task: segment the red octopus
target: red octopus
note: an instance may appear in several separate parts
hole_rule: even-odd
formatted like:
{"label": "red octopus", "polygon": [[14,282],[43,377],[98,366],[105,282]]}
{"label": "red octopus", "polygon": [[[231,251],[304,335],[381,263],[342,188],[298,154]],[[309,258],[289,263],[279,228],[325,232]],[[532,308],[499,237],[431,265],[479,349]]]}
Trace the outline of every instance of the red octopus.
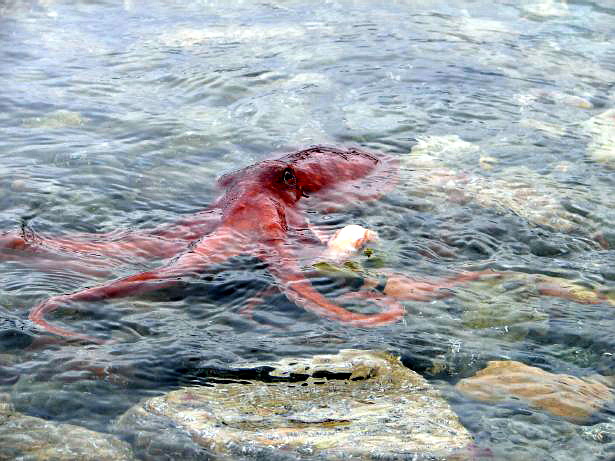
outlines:
{"label": "red octopus", "polygon": [[[45,315],[71,302],[88,302],[134,295],[169,286],[188,276],[194,275],[209,266],[243,253],[250,253],[265,261],[287,297],[298,305],[323,317],[355,326],[370,327],[392,323],[404,317],[404,309],[398,300],[429,300],[451,295],[445,291],[460,283],[478,278],[485,274],[502,275],[492,271],[467,272],[441,280],[418,280],[399,274],[391,274],[385,287],[378,290],[362,289],[346,298],[373,301],[382,307],[381,313],[361,314],[350,311],[332,302],[316,291],[302,272],[298,259],[299,250],[307,240],[324,244],[301,211],[318,203],[329,208],[351,201],[363,201],[376,198],[395,186],[398,167],[396,159],[386,155],[376,155],[357,149],[339,149],[319,146],[288,154],[274,160],[266,160],[221,177],[217,183],[226,192],[208,208],[172,225],[145,232],[122,232],[99,235],[88,234],[69,238],[46,238],[23,231],[0,235],[0,256],[31,255],[37,265],[57,267],[62,259],[61,267],[99,275],[118,263],[138,259],[164,259],[167,263],[161,267],[68,294],[53,296],[36,305],[30,312],[29,319],[45,331],[65,337],[100,343],[105,341],[50,324],[45,319]],[[561,287],[544,286],[539,290],[542,294],[592,303],[606,302],[603,295],[592,301],[578,300],[571,291]]]}
{"label": "red octopus", "polygon": [[[371,292],[362,293],[363,298],[381,304],[382,311],[375,314],[363,314],[352,312],[332,302],[316,291],[302,272],[296,254],[298,240],[317,236],[301,211],[300,202],[327,201],[334,206],[349,200],[363,200],[377,197],[394,186],[397,175],[397,163],[394,158],[384,155],[377,156],[358,149],[340,149],[318,146],[285,155],[275,160],[266,160],[221,177],[217,184],[226,191],[209,208],[173,225],[148,232],[129,232],[101,235],[84,235],[71,238],[48,238],[12,232],[0,237],[0,248],[15,254],[14,250],[23,250],[42,261],[64,256],[70,269],[71,256],[86,257],[104,269],[110,262],[138,258],[164,258],[168,261],[161,267],[67,294],[53,296],[36,305],[30,312],[29,319],[45,331],[62,336],[99,343],[103,341],[49,323],[44,315],[73,302],[88,302],[134,295],[169,286],[210,266],[242,253],[251,253],[268,263],[269,272],[276,278],[287,297],[298,305],[323,317],[357,326],[376,326],[395,322],[404,315],[404,309],[397,300]],[[81,264],[78,258],[72,265],[78,269]]]}

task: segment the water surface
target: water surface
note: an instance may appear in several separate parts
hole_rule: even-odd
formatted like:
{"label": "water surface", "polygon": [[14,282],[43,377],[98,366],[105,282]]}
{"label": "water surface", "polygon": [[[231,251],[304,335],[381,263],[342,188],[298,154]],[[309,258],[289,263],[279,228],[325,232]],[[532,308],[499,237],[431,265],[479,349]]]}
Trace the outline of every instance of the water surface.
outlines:
{"label": "water surface", "polygon": [[[23,225],[47,235],[149,228],[203,209],[216,197],[215,177],[272,155],[316,144],[363,147],[396,155],[405,163],[414,147],[435,136],[457,136],[474,146],[446,159],[446,167],[461,172],[497,196],[498,190],[522,180],[576,218],[569,228],[532,220],[532,203],[521,201],[516,209],[507,201],[464,199],[419,184],[431,171],[404,167],[400,187],[381,202],[313,216],[314,223],[334,228],[355,222],[379,231],[382,239],[379,248],[388,269],[419,277],[449,275],[464,269],[487,267],[558,276],[608,291],[615,279],[614,253],[596,243],[595,233],[608,234],[613,217],[613,171],[587,154],[592,141],[583,123],[615,105],[615,9],[609,1],[419,2],[325,1],[65,1],[43,0],[0,3],[0,230],[14,230]],[[497,459],[611,459],[615,454],[615,420],[607,407],[586,425],[574,424],[523,405],[485,405],[457,395],[450,386],[494,359],[512,359],[553,372],[578,376],[615,375],[613,358],[615,312],[610,305],[583,305],[565,299],[538,297],[527,284],[501,286],[494,292],[478,286],[461,289],[457,296],[428,303],[408,303],[406,321],[375,329],[351,328],[308,314],[276,294],[249,320],[239,312],[249,296],[274,283],[263,264],[248,255],[233,260],[176,289],[89,306],[86,312],[57,312],[53,318],[83,332],[124,338],[119,344],[100,346],[61,343],[33,347],[43,334],[27,321],[28,310],[42,299],[157,266],[161,261],[128,261],[108,276],[84,275],[58,267],[43,270],[12,259],[0,262],[0,392],[9,392],[19,411],[108,432],[115,418],[144,396],[159,394],[228,367],[234,361],[334,352],[345,347],[383,349],[400,354],[404,363],[442,386],[480,446],[490,450]],[[117,379],[102,380],[87,371],[91,365],[110,367]],[[489,308],[486,321],[468,321],[478,300]]]}

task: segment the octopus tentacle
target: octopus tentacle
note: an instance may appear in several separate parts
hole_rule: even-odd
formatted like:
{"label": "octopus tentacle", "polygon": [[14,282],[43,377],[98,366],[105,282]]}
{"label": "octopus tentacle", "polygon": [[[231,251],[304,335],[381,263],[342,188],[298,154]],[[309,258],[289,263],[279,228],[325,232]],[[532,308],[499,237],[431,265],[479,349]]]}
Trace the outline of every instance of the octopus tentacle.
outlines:
{"label": "octopus tentacle", "polygon": [[44,330],[63,336],[98,343],[106,342],[95,338],[52,325],[45,319],[45,315],[59,308],[67,303],[83,301],[90,302],[139,294],[172,286],[181,280],[183,276],[191,275],[204,269],[209,265],[219,263],[231,257],[241,253],[234,241],[234,236],[222,230],[202,239],[191,251],[185,253],[167,265],[159,268],[126,277],[104,284],[84,289],[68,295],[62,295],[51,297],[34,307],[29,314],[29,319]]}
{"label": "octopus tentacle", "polygon": [[270,286],[257,292],[245,301],[245,305],[239,310],[240,314],[246,317],[251,320],[253,320],[253,315],[254,311],[258,304],[263,303],[266,297],[278,292],[278,288],[274,286]]}
{"label": "octopus tentacle", "polygon": [[407,301],[431,301],[449,297],[453,295],[455,287],[464,283],[480,279],[484,276],[491,277],[500,277],[501,274],[489,269],[471,272],[466,271],[453,276],[437,279],[414,278],[399,274],[393,273],[387,274],[388,279],[385,289],[385,293],[397,299]]}
{"label": "octopus tentacle", "polygon": [[289,299],[301,307],[318,315],[339,322],[362,327],[375,327],[392,323],[404,317],[405,312],[404,307],[396,300],[388,296],[367,292],[361,292],[359,297],[372,301],[383,308],[381,312],[373,314],[362,314],[353,312],[332,302],[315,290],[311,283],[301,272],[294,258],[278,245],[267,255],[262,256],[269,264],[269,270],[282,285],[283,290]]}
{"label": "octopus tentacle", "polygon": [[101,262],[105,259],[115,261],[126,261],[131,262],[137,259],[169,258],[185,250],[187,243],[197,241],[214,230],[220,223],[220,209],[212,208],[170,225],[161,226],[150,231],[115,231],[99,234],[75,234],[69,237],[65,236],[59,236],[49,237],[38,233],[28,226],[22,226],[21,232],[8,232],[0,235],[0,250],[18,251],[29,255],[44,256],[50,259],[54,256],[69,255],[83,255],[92,256]]}

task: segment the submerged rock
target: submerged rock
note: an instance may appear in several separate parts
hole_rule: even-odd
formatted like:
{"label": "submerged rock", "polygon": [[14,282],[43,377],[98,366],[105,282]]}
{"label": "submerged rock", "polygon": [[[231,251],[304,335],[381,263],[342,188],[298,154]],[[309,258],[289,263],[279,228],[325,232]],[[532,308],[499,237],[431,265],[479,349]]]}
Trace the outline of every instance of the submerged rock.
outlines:
{"label": "submerged rock", "polygon": [[539,103],[548,104],[555,104],[561,106],[567,106],[571,108],[592,110],[595,107],[591,101],[584,97],[573,94],[551,90],[535,89],[528,92],[520,93],[515,96],[515,101],[523,108]]}
{"label": "submerged rock", "polygon": [[60,109],[39,117],[34,117],[23,121],[23,125],[28,128],[51,129],[59,129],[64,128],[79,127],[85,124],[88,120],[85,118],[78,112],[68,110]]}
{"label": "submerged rock", "polygon": [[424,163],[427,165],[436,165],[440,162],[447,162],[447,165],[451,165],[451,161],[470,156],[474,156],[480,152],[479,146],[466,141],[455,135],[444,135],[440,136],[426,136],[417,138],[417,144],[411,148],[412,163]]}
{"label": "submerged rock", "polygon": [[615,109],[610,109],[590,119],[584,123],[585,128],[587,132],[591,137],[591,141],[588,145],[587,150],[588,154],[594,161],[605,164],[611,168],[615,168]]}
{"label": "submerged rock", "polygon": [[272,363],[254,363],[236,364],[237,379],[213,380],[209,386],[184,388],[143,402],[122,416],[118,423],[119,430],[135,433],[141,449],[147,450],[146,444],[159,444],[160,431],[147,432],[153,418],[158,428],[166,420],[166,437],[172,426],[182,433],[188,433],[193,441],[220,455],[249,458],[266,456],[277,458],[280,453],[297,458],[312,455],[322,459],[351,459],[395,458],[416,455],[420,460],[424,456],[446,457],[454,451],[468,447],[473,440],[444,399],[419,375],[403,366],[398,358],[382,352],[344,350],[336,355],[323,355],[310,358],[291,358]]}
{"label": "submerged rock", "polygon": [[88,461],[115,461],[134,460],[130,446],[112,435],[99,433],[74,425],[57,423],[34,417],[21,414],[15,411],[11,405],[0,398],[0,460],[16,460],[14,459],[69,461],[75,460]]}
{"label": "submerged rock", "polygon": [[590,216],[570,211],[563,203],[569,192],[548,176],[541,175],[525,167],[507,168],[496,177],[491,178],[474,175],[464,172],[468,164],[482,162],[479,147],[453,136],[432,136],[421,140],[412,149],[410,155],[404,157],[406,179],[404,183],[412,185],[411,194],[460,203],[471,202],[501,213],[516,215],[535,225],[559,232],[587,234],[593,239],[593,234],[599,230],[598,225]]}
{"label": "submerged rock", "polygon": [[499,330],[501,338],[511,341],[517,341],[525,338],[530,328],[535,329],[541,327],[546,329],[549,317],[536,303],[528,302],[528,296],[522,293],[520,297],[518,292],[511,292],[498,286],[489,287],[484,284],[480,284],[481,290],[466,288],[457,290],[457,298],[464,308],[461,319],[463,327],[472,330]]}
{"label": "submerged rock", "polygon": [[522,3],[522,9],[530,18],[537,19],[547,19],[559,17],[563,17],[569,15],[569,9],[565,0],[532,0]]}
{"label": "submerged rock", "polygon": [[554,188],[550,188],[548,179],[526,168],[522,168],[508,172],[508,179],[497,179],[477,178],[466,185],[466,193],[472,197],[474,202],[486,208],[490,208],[503,213],[512,213],[523,218],[533,224],[552,230],[570,233],[585,230],[592,227],[592,223],[582,215],[570,212],[562,205],[562,197],[558,195]]}
{"label": "submerged rock", "polygon": [[472,330],[488,330],[488,334],[496,334],[501,340],[518,341],[524,340],[529,332],[549,331],[549,304],[543,297],[548,296],[581,304],[598,304],[606,306],[615,306],[615,296],[611,294],[589,286],[582,282],[559,277],[519,272],[501,272],[489,277],[483,277],[464,286],[455,288],[456,299],[464,309],[461,318],[463,327]]}
{"label": "submerged rock", "polygon": [[471,377],[463,379],[457,383],[456,388],[463,393],[478,400],[489,402],[496,402],[513,398],[521,399],[531,406],[576,423],[586,422],[592,414],[599,410],[604,404],[613,400],[613,395],[609,388],[595,379],[581,378],[563,374],[555,374],[514,361],[490,361],[488,366]]}
{"label": "submerged rock", "polygon": [[559,138],[564,135],[566,131],[565,127],[551,123],[546,122],[532,118],[524,118],[519,121],[520,126],[534,129],[552,137]]}

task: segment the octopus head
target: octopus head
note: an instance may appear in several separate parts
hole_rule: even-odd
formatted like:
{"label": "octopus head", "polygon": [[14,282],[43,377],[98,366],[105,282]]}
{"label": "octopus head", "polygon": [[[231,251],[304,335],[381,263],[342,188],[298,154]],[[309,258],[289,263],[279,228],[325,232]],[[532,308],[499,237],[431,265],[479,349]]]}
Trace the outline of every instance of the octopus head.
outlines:
{"label": "octopus head", "polygon": [[366,152],[356,149],[344,150],[326,147],[314,147],[290,155],[285,157],[293,167],[295,176],[300,187],[305,195],[318,192],[323,189],[334,188],[342,183],[356,180],[365,177],[376,168],[379,162],[378,158]]}

